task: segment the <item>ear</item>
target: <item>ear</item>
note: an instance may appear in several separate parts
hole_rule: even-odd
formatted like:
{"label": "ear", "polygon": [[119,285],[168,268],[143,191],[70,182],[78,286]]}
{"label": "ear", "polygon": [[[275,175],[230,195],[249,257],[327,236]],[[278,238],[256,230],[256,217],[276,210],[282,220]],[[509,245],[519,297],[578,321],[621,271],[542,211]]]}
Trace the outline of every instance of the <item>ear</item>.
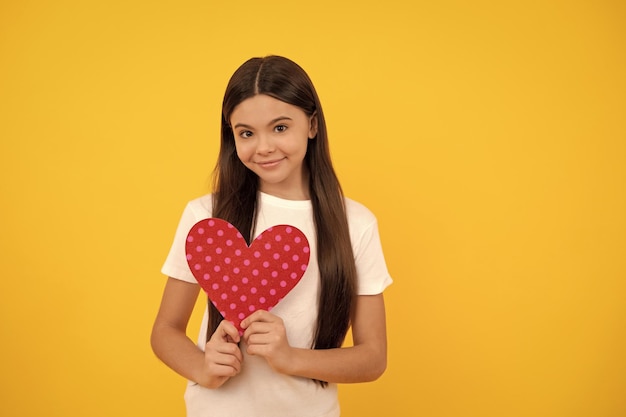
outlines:
{"label": "ear", "polygon": [[314,112],[312,116],[309,119],[309,131],[308,135],[309,139],[313,139],[316,137],[318,130],[318,121],[317,112]]}

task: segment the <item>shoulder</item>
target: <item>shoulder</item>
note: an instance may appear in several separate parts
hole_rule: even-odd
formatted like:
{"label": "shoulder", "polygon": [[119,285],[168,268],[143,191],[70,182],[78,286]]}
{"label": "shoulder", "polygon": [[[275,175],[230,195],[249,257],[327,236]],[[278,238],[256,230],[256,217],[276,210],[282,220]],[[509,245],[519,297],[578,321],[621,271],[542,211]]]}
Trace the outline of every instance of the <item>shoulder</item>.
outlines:
{"label": "shoulder", "polygon": [[366,227],[376,223],[377,220],[373,212],[361,203],[347,197],[344,198],[345,203],[346,215],[348,219],[348,223],[352,226],[357,226]]}
{"label": "shoulder", "polygon": [[206,218],[211,217],[212,209],[212,204],[213,200],[212,198],[212,194],[207,194],[200,197],[194,199],[188,202],[185,210],[191,214],[197,219],[202,219]]}

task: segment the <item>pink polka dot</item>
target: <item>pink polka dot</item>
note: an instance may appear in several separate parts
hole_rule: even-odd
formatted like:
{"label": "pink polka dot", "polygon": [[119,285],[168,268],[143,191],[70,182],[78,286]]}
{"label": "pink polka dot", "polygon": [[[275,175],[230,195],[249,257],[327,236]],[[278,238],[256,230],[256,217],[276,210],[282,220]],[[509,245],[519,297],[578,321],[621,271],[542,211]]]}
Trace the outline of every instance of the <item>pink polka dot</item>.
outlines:
{"label": "pink polka dot", "polygon": [[215,225],[215,221],[211,219],[211,220],[208,221],[209,226],[211,226],[211,227]]}
{"label": "pink polka dot", "polygon": [[200,235],[204,234],[205,231],[204,228],[201,227],[197,229],[199,235],[200,233]]}
{"label": "pink polka dot", "polygon": [[235,303],[231,303],[229,307],[230,307],[231,311],[232,310],[236,309],[236,305]]}
{"label": "pink polka dot", "polygon": [[304,271],[307,269],[307,265],[306,264],[302,264],[304,265],[301,265],[301,270]]}
{"label": "pink polka dot", "polygon": [[287,227],[286,226],[285,231],[290,234],[290,232],[291,234],[293,229],[291,227]]}
{"label": "pink polka dot", "polygon": [[242,313],[239,313],[238,317],[241,321],[242,320],[245,318],[245,315]]}
{"label": "pink polka dot", "polygon": [[220,311],[220,315],[221,313],[222,317],[225,317],[226,316],[226,312],[224,311]]}
{"label": "pink polka dot", "polygon": [[[263,240],[258,249],[251,248],[253,257],[246,259],[249,255],[245,247],[238,246],[241,242],[235,240],[233,227],[217,219],[213,224],[214,229],[209,230],[206,222],[202,224],[204,230],[195,230],[189,245],[193,249],[185,255],[189,263],[197,276],[206,281],[222,305],[220,311],[226,317],[234,313],[244,318],[248,311],[253,312],[261,308],[271,309],[279,293],[292,285],[301,275],[301,271],[294,271],[294,267],[302,266],[302,270],[305,270],[310,250],[304,239],[296,234],[300,232],[294,228],[282,228],[275,227],[272,235],[262,235]],[[208,235],[223,236],[224,240],[212,238]],[[224,284],[212,281],[221,276]],[[262,285],[266,292],[260,290],[255,285]],[[247,274],[254,274],[255,280],[249,278]],[[271,300],[259,295],[271,295]],[[282,233],[292,233],[288,236],[283,236]],[[242,239],[241,234],[237,233],[238,239]],[[193,253],[204,254],[196,257]],[[245,307],[236,303],[246,303]],[[215,256],[220,257],[215,259],[217,263],[213,262]],[[242,306],[245,312],[240,313]],[[263,269],[264,275],[260,274]],[[299,244],[293,242],[304,242]],[[230,274],[234,274],[231,279]]]}
{"label": "pink polka dot", "polygon": [[295,243],[300,243],[301,241],[301,240],[300,236],[296,236],[294,239]]}
{"label": "pink polka dot", "polygon": [[252,312],[256,310],[256,307],[254,305],[250,305],[248,308],[249,311]]}
{"label": "pink polka dot", "polygon": [[187,238],[187,242],[193,242],[194,239],[193,236],[189,235]]}
{"label": "pink polka dot", "polygon": [[238,238],[243,239],[243,237],[239,231],[237,234],[237,236]]}
{"label": "pink polka dot", "polygon": [[306,246],[303,248],[303,252],[305,253],[309,253],[310,250],[308,246]]}

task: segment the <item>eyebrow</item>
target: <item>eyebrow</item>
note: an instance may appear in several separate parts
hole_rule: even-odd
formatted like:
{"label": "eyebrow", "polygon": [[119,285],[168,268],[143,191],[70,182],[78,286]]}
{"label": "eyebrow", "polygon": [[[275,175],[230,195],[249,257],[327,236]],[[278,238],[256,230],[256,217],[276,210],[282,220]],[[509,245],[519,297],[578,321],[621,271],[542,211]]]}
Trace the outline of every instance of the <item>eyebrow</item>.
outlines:
{"label": "eyebrow", "polygon": [[[271,120],[267,125],[269,126],[281,121],[285,120],[289,120],[289,121],[293,120],[293,119],[287,116],[281,116]],[[253,127],[243,123],[236,123],[233,128],[241,128],[253,129],[251,128]]]}

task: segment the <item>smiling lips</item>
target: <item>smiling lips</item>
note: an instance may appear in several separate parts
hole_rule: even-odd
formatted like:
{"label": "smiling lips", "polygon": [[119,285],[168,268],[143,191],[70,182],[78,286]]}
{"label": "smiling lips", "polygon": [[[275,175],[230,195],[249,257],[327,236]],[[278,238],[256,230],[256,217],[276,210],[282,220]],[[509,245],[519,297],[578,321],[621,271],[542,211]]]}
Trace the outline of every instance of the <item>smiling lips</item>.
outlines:
{"label": "smiling lips", "polygon": [[271,168],[278,165],[279,163],[285,159],[286,158],[283,158],[274,160],[266,161],[260,161],[256,162],[257,165],[263,168]]}

